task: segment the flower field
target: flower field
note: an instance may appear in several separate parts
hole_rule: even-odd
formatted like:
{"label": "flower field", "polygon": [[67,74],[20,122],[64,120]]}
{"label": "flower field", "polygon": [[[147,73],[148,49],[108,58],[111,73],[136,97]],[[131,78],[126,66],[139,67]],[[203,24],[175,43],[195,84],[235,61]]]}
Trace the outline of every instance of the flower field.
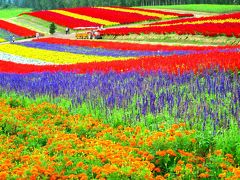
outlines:
{"label": "flower field", "polygon": [[97,27],[102,25],[107,26],[112,26],[116,25],[132,23],[144,21],[155,20],[167,19],[183,17],[190,16],[194,16],[191,14],[187,14],[169,13],[161,11],[155,10],[147,10],[136,8],[131,8],[109,7],[86,7],[82,8],[69,8],[54,10],[43,11],[31,12],[24,13],[22,14],[33,16],[48,21],[53,22],[57,24],[62,26],[66,26],[70,28],[85,27]]}
{"label": "flower field", "polygon": [[[69,36],[60,34],[42,38],[0,44],[0,179],[29,179],[33,180],[44,179],[56,180],[61,179],[78,179],[82,180],[95,179],[132,180],[197,179],[217,179],[236,180],[240,179],[240,72],[240,45],[230,45],[214,46],[180,45],[176,46],[142,42],[124,42],[97,40],[85,40],[63,39]],[[151,29],[158,33],[174,32],[191,34],[200,33],[213,36],[222,34],[239,37],[239,13],[207,17],[176,19],[191,16],[191,14],[182,14],[136,8],[114,6],[108,7],[73,8],[30,12],[26,14],[72,28],[83,26],[110,26],[143,21],[167,19],[175,19],[166,21],[150,23],[143,26],[137,25],[132,28],[107,28],[103,32],[107,34],[112,31],[114,35],[133,33],[148,33]],[[0,42],[4,40],[8,30],[0,30]],[[27,37],[23,29],[18,36]]]}
{"label": "flower field", "polygon": [[215,16],[196,18],[187,18],[183,19],[166,21],[162,22],[153,23],[146,25],[131,27],[114,28],[105,30],[101,33],[104,35],[126,35],[134,33],[138,34],[145,33],[145,34],[154,33],[158,34],[175,33],[180,35],[183,34],[201,34],[207,36],[212,36],[223,35],[231,37],[231,36],[240,37],[240,13],[234,13],[228,14]]}
{"label": "flower field", "polygon": [[2,29],[8,32],[9,33],[11,33],[16,35],[20,37],[34,37],[36,34],[36,32],[31,30],[24,27],[19,26],[8,22],[3,20],[0,20],[0,30]]}
{"label": "flower field", "polygon": [[[98,41],[94,42],[87,40],[80,41],[76,40],[69,40],[57,38],[45,38],[28,42],[0,45],[0,51],[2,52],[0,55],[0,71],[3,72],[28,73],[33,72],[43,72],[47,71],[56,72],[62,71],[67,72],[73,72],[82,73],[100,71],[107,72],[111,71],[124,72],[128,72],[133,70],[138,71],[160,71],[178,74],[191,71],[196,72],[208,68],[217,66],[221,69],[235,71],[240,69],[240,61],[239,56],[240,46],[222,46],[212,47],[204,46],[200,47],[188,46],[183,47],[181,46],[151,45],[128,43],[123,43]],[[13,69],[8,67],[16,67]]]}

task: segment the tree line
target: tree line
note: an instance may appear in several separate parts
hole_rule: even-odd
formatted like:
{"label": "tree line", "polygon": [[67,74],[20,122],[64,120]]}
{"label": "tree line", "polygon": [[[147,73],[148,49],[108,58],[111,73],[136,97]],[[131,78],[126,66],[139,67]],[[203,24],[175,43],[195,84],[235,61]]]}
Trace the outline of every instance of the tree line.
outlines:
{"label": "tree line", "polygon": [[166,5],[187,4],[240,4],[240,0],[0,0],[0,7],[4,8],[15,7],[24,7],[31,8],[34,10],[52,9],[59,8],[73,7],[90,6],[143,6],[162,5]]}

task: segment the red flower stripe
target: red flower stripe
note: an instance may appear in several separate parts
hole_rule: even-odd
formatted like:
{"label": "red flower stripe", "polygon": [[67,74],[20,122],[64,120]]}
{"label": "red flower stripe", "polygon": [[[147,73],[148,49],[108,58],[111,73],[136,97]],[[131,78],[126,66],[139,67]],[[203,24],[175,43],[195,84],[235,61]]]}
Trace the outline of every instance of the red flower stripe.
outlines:
{"label": "red flower stripe", "polygon": [[159,57],[142,57],[137,60],[119,61],[106,62],[90,63],[83,63],[72,65],[48,65],[44,66],[19,64],[4,61],[0,61],[0,72],[5,73],[20,73],[47,72],[67,72],[86,73],[100,71],[105,72],[114,71],[119,72],[134,71],[156,71],[160,70],[164,72],[173,73],[181,73],[191,71],[196,72],[217,66],[225,70],[240,70],[240,62],[239,53],[233,52],[228,53],[218,53],[200,54],[196,54],[180,56],[174,55],[175,56]]}
{"label": "red flower stripe", "polygon": [[171,46],[163,45],[143,44],[134,43],[116,42],[97,41],[81,40],[73,40],[57,38],[41,38],[43,39],[38,39],[32,40],[38,42],[43,42],[51,44],[59,44],[73,46],[81,46],[97,48],[113,49],[122,50],[132,50],[141,51],[146,50],[150,51],[167,50],[206,50],[215,49],[219,48],[219,47],[229,49],[227,48],[239,47],[240,49],[240,46],[216,46],[218,47],[211,46]]}
{"label": "red flower stripe", "polygon": [[240,23],[225,23],[221,24],[206,23],[202,24],[191,24],[168,26],[161,27],[161,26],[146,27],[140,28],[120,28],[108,29],[101,31],[102,35],[126,35],[134,33],[137,34],[146,33],[144,34],[154,33],[158,34],[173,33],[180,34],[178,35],[185,34],[190,34],[194,35],[200,33],[206,36],[226,35],[227,36],[231,37],[232,36],[240,37]]}
{"label": "red flower stripe", "polygon": [[124,24],[143,21],[149,20],[156,19],[156,17],[147,16],[133,13],[122,12],[118,11],[114,11],[105,9],[97,8],[90,8],[92,7],[87,8],[83,7],[85,8],[64,8],[63,10],[78,14],[83,15],[90,16],[96,18],[98,18],[114,22],[119,22],[120,24]]}
{"label": "red flower stripe", "polygon": [[48,21],[53,22],[61,26],[65,26],[70,28],[81,27],[98,27],[102,25],[100,24],[91,22],[74,18],[67,16],[62,15],[54,12],[48,11],[36,11],[38,12],[22,13],[25,14],[32,16]]}
{"label": "red flower stripe", "polygon": [[226,14],[214,16],[203,17],[197,18],[189,18],[179,19],[166,21],[162,22],[158,22],[149,24],[150,25],[154,25],[171,24],[179,23],[190,22],[200,21],[209,20],[213,20],[211,21],[218,20],[222,20],[231,18],[234,19],[239,19],[240,21],[240,13],[232,13],[230,14]]}
{"label": "red flower stripe", "polygon": [[191,17],[195,15],[189,13],[188,14],[184,13],[185,14],[179,13],[169,12],[165,11],[150,9],[137,8],[127,7],[123,7],[115,6],[123,9],[138,10],[146,12],[149,12],[162,14],[167,15],[171,15],[179,17]]}
{"label": "red flower stripe", "polygon": [[32,37],[36,35],[36,32],[34,31],[21,26],[13,24],[9,22],[2,20],[0,20],[0,28],[5,30],[18,36],[25,37]]}

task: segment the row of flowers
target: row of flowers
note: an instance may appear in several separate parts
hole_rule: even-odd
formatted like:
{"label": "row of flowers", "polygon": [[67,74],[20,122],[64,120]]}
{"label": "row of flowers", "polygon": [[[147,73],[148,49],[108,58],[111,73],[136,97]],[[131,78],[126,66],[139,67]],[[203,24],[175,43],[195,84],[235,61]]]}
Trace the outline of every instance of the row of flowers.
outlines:
{"label": "row of flowers", "polygon": [[135,51],[166,51],[187,50],[195,50],[193,51],[200,50],[209,50],[224,49],[228,49],[230,50],[234,48],[239,48],[239,46],[189,46],[191,45],[183,46],[177,46],[165,45],[153,44],[135,43],[123,42],[103,41],[96,41],[84,40],[78,41],[80,40],[74,40],[58,38],[42,38],[40,39],[35,39],[32,41],[37,42],[44,42],[44,43],[61,45],[74,46],[83,47],[100,48],[114,50]]}
{"label": "row of flowers", "polygon": [[0,38],[0,42],[4,42],[5,40],[6,39]]}
{"label": "row of flowers", "polygon": [[34,37],[36,34],[36,32],[34,31],[21,26],[13,24],[9,22],[2,20],[0,20],[0,29],[2,29],[18,36],[23,37]]}
{"label": "row of flowers", "polygon": [[90,22],[85,20],[78,19],[67,16],[53,12],[49,11],[36,11],[38,12],[24,13],[20,15],[28,15],[42,19],[48,21],[53,22],[61,26],[66,26],[70,28],[83,27],[98,27],[102,25],[99,23]]}
{"label": "row of flowers", "polygon": [[151,25],[170,25],[179,24],[192,23],[196,23],[209,21],[216,22],[220,22],[226,20],[236,20],[236,23],[240,23],[240,13],[231,13],[229,14],[225,14],[221,15],[211,16],[195,18],[188,18],[172,20],[163,22],[159,22],[148,24]]}
{"label": "row of flowers", "polygon": [[175,33],[179,35],[185,34],[189,34],[194,35],[201,34],[205,36],[212,36],[223,35],[231,37],[233,36],[238,37],[240,37],[240,30],[239,32],[240,27],[240,23],[217,23],[219,24],[213,23],[204,23],[202,24],[189,24],[169,26],[156,26],[140,27],[125,28],[127,27],[121,28],[116,28],[108,29],[101,31],[102,36],[103,35],[120,35],[139,34],[143,34],[141,33],[147,34],[154,33],[158,34],[162,34]]}
{"label": "row of flowers", "polygon": [[189,130],[185,123],[175,124],[170,125],[166,124],[159,124],[159,131],[153,131],[139,126],[135,127],[125,127],[120,125],[114,128],[95,119],[90,116],[73,115],[63,107],[59,107],[45,102],[41,103],[33,103],[28,98],[28,103],[21,102],[14,98],[0,99],[0,105],[1,124],[0,138],[2,150],[0,162],[0,176],[4,179],[13,178],[36,179],[40,178],[55,179],[63,178],[66,179],[83,179],[81,180],[106,178],[119,179],[125,178],[136,179],[174,179],[178,178],[182,179],[191,178],[195,179],[200,178],[221,178],[236,179],[240,178],[240,171],[235,162],[236,158],[235,155],[227,153],[212,146],[213,152],[209,149],[202,148],[200,138],[195,138],[199,132],[194,130]]}
{"label": "row of flowers", "polygon": [[119,23],[106,20],[98,18],[95,18],[93,17],[80,14],[72,13],[74,12],[69,12],[65,10],[50,10],[51,12],[55,12],[55,13],[70,17],[77,19],[83,20],[91,22],[96,23],[107,26],[114,25],[119,25]]}
{"label": "row of flowers", "polygon": [[[212,50],[198,50],[200,51],[192,50],[167,50],[149,51],[145,50],[141,51],[129,50],[120,50],[116,49],[110,50],[112,49],[99,48],[85,47],[81,47],[57,44],[52,44],[44,42],[40,42],[34,41],[36,42],[29,42],[15,43],[26,47],[36,48],[45,50],[49,50],[61,52],[67,52],[76,54],[93,55],[97,56],[120,57],[130,57],[151,56],[167,56],[176,54],[179,55],[189,54],[198,53],[207,53],[211,51]],[[236,51],[239,49],[232,48],[231,51]],[[219,50],[223,50],[220,47]]]}
{"label": "row of flowers", "polygon": [[193,16],[190,14],[186,14],[170,13],[161,11],[153,10],[148,10],[136,8],[109,7],[93,7],[87,8],[89,7],[83,8],[66,8],[57,10],[43,11],[32,12],[22,13],[24,14],[32,16],[43,19],[43,20],[50,21],[62,26],[66,26],[71,28],[82,27],[94,27],[104,25],[110,26],[120,24],[124,24],[137,22],[151,20],[159,19],[174,18],[185,16]]}
{"label": "row of flowers", "polygon": [[[0,45],[0,51],[9,54],[19,57],[18,56],[25,58],[35,59],[38,60],[52,63],[57,64],[69,64],[82,63],[99,62],[103,62],[121,60],[127,60],[131,58],[132,60],[132,57],[117,57],[103,56],[89,55],[72,53],[68,52],[64,52],[49,50],[34,48],[26,47],[21,45],[13,44],[2,44],[4,45]],[[0,54],[1,58],[5,58],[2,56],[5,54]]]}
{"label": "row of flowers", "polygon": [[223,15],[206,17],[194,18],[188,18],[168,21],[162,22],[153,23],[141,26],[137,26],[129,28],[121,28],[107,29],[102,32],[103,35],[127,35],[133,33],[139,34],[143,33],[147,34],[152,33],[162,34],[171,33],[175,33],[180,35],[183,34],[191,34],[193,35],[198,34],[202,34],[206,36],[213,36],[220,35],[233,36],[240,37],[240,13],[234,13],[232,14],[227,14]]}
{"label": "row of flowers", "polygon": [[[156,71],[160,70],[164,72],[177,74],[179,73],[188,72],[192,71],[196,73],[203,70],[212,68],[216,66],[222,69],[227,70],[231,70],[235,71],[240,69],[240,65],[239,52],[209,52],[211,53],[191,54],[186,55],[158,56],[140,57],[133,59],[126,59],[120,58],[120,60],[103,57],[101,59],[102,62],[96,62],[98,59],[94,55],[92,60],[87,55],[85,63],[83,59],[82,58],[80,62],[75,59],[72,60],[71,63],[77,63],[73,65],[45,65],[41,66],[37,65],[33,65],[28,63],[24,64],[20,61],[14,61],[18,63],[4,61],[0,61],[0,72],[21,73],[44,72],[48,71],[53,72],[57,72],[61,71],[70,72],[83,73],[100,71],[103,72],[107,72],[111,71],[122,72],[130,71],[134,70],[139,71]],[[73,57],[68,57],[68,54],[61,54],[61,56],[51,55],[47,53],[47,57],[43,60],[46,61],[57,63],[55,62],[66,64]],[[29,58],[34,57],[31,53]],[[78,63],[83,61],[84,63]]]}
{"label": "row of flowers", "polygon": [[184,17],[191,17],[195,15],[188,13],[183,13],[169,12],[160,10],[152,9],[137,8],[129,7],[119,7],[122,9],[126,9],[140,11],[144,12],[155,13],[162,14],[168,16]]}
{"label": "row of flowers", "polygon": [[[124,12],[120,11],[116,11],[107,9],[91,7],[85,7],[83,8],[73,8],[63,9],[63,10],[74,13],[87,16],[90,16],[94,18],[98,18],[106,20],[113,22],[117,22],[120,24],[125,24],[143,21],[152,20],[158,18],[156,17],[148,16],[135,13]],[[127,17],[129,18],[126,18]]]}

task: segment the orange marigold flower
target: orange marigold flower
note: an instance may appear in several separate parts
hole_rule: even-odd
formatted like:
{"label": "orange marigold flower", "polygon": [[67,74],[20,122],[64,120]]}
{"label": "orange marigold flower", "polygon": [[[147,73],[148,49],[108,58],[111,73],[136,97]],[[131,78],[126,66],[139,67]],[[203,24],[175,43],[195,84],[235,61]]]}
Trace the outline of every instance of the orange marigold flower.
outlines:
{"label": "orange marigold flower", "polygon": [[150,140],[147,144],[148,146],[152,146],[153,142],[151,141]]}
{"label": "orange marigold flower", "polygon": [[171,136],[167,139],[170,141],[173,141],[177,139],[173,136]]}
{"label": "orange marigold flower", "polygon": [[181,172],[182,168],[181,166],[177,165],[174,170],[174,172],[176,172],[178,174]]}
{"label": "orange marigold flower", "polygon": [[168,154],[172,156],[176,156],[176,153],[171,149],[169,149],[165,152]]}
{"label": "orange marigold flower", "polygon": [[196,143],[198,141],[194,138],[190,138],[192,139],[190,140],[192,143]]}
{"label": "orange marigold flower", "polygon": [[154,156],[150,154],[146,157],[146,160],[150,161],[154,159]]}
{"label": "orange marigold flower", "polygon": [[172,127],[172,129],[176,129],[175,130],[179,128],[179,125],[177,124],[173,124]]}
{"label": "orange marigold flower", "polygon": [[191,169],[193,168],[193,165],[188,163],[186,164],[186,168]]}
{"label": "orange marigold flower", "polygon": [[231,154],[226,154],[225,156],[229,158],[233,158],[233,155]]}
{"label": "orange marigold flower", "polygon": [[197,167],[202,168],[203,168],[203,165],[201,164],[197,164]]}
{"label": "orange marigold flower", "polygon": [[163,176],[159,175],[155,177],[155,180],[165,180],[165,178]]}
{"label": "orange marigold flower", "polygon": [[226,173],[222,173],[217,176],[220,178],[225,178],[226,177]]}
{"label": "orange marigold flower", "polygon": [[180,128],[181,127],[185,127],[186,125],[186,123],[179,123]]}
{"label": "orange marigold flower", "polygon": [[80,167],[83,165],[83,162],[80,162],[75,166]]}
{"label": "orange marigold flower", "polygon": [[201,173],[199,176],[199,178],[208,178],[209,176],[209,174],[205,173]]}
{"label": "orange marigold flower", "polygon": [[216,150],[214,153],[215,155],[220,156],[222,154],[222,150]]}
{"label": "orange marigold flower", "polygon": [[226,167],[228,166],[224,163],[220,163],[220,165],[219,166],[224,169],[228,168]]}
{"label": "orange marigold flower", "polygon": [[164,175],[164,178],[168,178],[170,175],[171,174],[167,173]]}
{"label": "orange marigold flower", "polygon": [[182,137],[183,136],[181,132],[175,132],[175,136],[180,137]]}
{"label": "orange marigold flower", "polygon": [[157,168],[154,168],[154,171],[158,173],[162,171],[161,170],[159,167],[155,167]]}
{"label": "orange marigold flower", "polygon": [[180,160],[176,163],[182,165],[184,164],[184,161]]}
{"label": "orange marigold flower", "polygon": [[167,154],[165,150],[161,151],[157,151],[156,154],[157,155],[161,156],[165,156]]}
{"label": "orange marigold flower", "polygon": [[66,164],[66,166],[70,166],[74,163],[72,161],[68,161]]}

